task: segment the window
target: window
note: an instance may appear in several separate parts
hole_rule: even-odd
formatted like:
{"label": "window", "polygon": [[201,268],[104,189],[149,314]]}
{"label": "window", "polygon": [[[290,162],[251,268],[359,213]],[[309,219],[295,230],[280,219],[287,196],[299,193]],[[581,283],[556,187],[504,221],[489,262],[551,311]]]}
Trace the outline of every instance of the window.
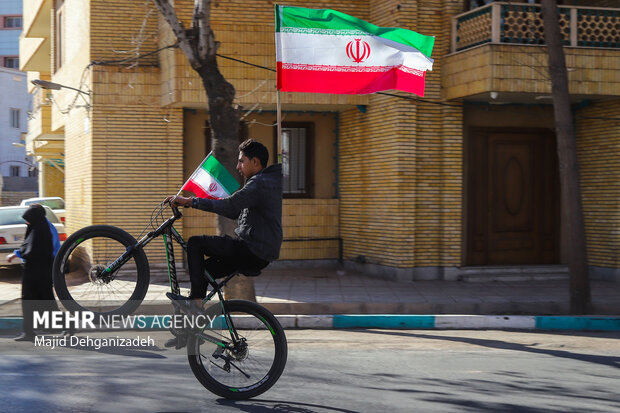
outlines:
{"label": "window", "polygon": [[18,69],[19,67],[19,58],[15,56],[16,57],[4,57],[3,60],[3,66],[7,68],[11,68]]}
{"label": "window", "polygon": [[28,169],[28,177],[37,177],[38,175],[38,169],[35,167],[31,167],[29,168]]}
{"label": "window", "polygon": [[4,18],[3,27],[6,28],[18,29],[22,28],[22,17],[20,16],[5,16]]}
{"label": "window", "polygon": [[55,28],[55,69],[58,70],[64,63],[65,56],[64,43],[64,34],[65,30],[64,25],[64,0],[56,0]]}
{"label": "window", "polygon": [[282,124],[282,165],[284,178],[283,181],[283,194],[289,197],[307,197],[311,196],[311,165],[310,150],[313,137],[313,132],[314,128],[312,123],[300,123],[293,122]]}
{"label": "window", "polygon": [[19,177],[20,175],[20,166],[12,165],[10,167],[10,176],[15,177]]}
{"label": "window", "polygon": [[20,109],[10,108],[10,121],[11,127],[16,128],[20,128]]}

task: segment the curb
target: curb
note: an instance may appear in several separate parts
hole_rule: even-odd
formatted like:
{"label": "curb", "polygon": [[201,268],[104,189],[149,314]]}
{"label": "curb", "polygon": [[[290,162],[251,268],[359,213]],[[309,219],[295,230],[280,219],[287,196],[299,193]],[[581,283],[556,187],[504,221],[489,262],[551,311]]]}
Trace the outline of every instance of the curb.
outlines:
{"label": "curb", "polygon": [[[284,328],[321,329],[377,328],[386,329],[492,329],[539,330],[616,331],[620,331],[620,316],[515,316],[493,315],[407,315],[373,314],[371,315],[288,315],[276,316]],[[145,323],[141,330],[166,330],[164,316],[144,316]],[[22,317],[0,317],[0,330],[21,330],[22,324]]]}

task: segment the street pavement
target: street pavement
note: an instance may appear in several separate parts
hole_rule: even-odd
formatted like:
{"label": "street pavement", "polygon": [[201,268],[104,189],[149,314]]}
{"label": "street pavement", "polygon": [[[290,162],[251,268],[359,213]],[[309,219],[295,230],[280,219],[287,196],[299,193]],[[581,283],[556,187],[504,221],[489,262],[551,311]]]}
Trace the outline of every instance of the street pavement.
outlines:
{"label": "street pavement", "polygon": [[[166,332],[147,332],[154,338],[155,346],[120,349],[71,348],[34,349],[32,343],[18,343],[0,333],[0,412],[294,412],[305,413],[404,412],[473,412],[617,412],[620,377],[620,332],[577,332],[563,333],[508,331],[368,330],[290,330],[286,332],[289,346],[287,365],[281,378],[270,390],[254,399],[243,401],[224,400],[204,389],[190,371],[185,350],[164,349],[162,344],[170,335]],[[142,336],[143,332],[100,332],[89,334],[94,337]]]}

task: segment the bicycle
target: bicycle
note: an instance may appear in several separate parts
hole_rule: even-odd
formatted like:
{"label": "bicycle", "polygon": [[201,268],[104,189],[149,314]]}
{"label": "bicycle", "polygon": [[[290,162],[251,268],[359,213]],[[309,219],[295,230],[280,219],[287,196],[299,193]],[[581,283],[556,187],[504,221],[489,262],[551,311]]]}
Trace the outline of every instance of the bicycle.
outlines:
{"label": "bicycle", "polygon": [[[173,216],[165,220],[163,212],[166,207],[163,202],[152,212],[150,225],[152,230],[137,240],[127,232],[117,227],[105,225],[88,226],[73,233],[62,245],[53,264],[53,275],[54,287],[61,302],[68,311],[91,311],[96,315],[124,315],[134,312],[146,296],[150,280],[150,270],[144,247],[160,235],[164,238],[171,292],[178,295],[180,291],[175,264],[173,239],[187,252],[187,244],[172,224],[183,216],[177,207],[171,207]],[[189,364],[194,375],[206,389],[222,397],[232,399],[248,399],[263,393],[273,386],[283,372],[287,357],[287,342],[282,326],[270,311],[256,303],[244,300],[225,300],[222,289],[238,273],[256,277],[261,271],[239,267],[218,283],[205,269],[205,275],[212,289],[203,301],[203,307],[217,295],[220,303],[215,303],[205,310],[211,322],[199,328],[185,329],[169,329],[176,336],[185,336],[187,340],[187,351]],[[174,304],[175,314],[179,313],[179,306]],[[160,219],[164,222],[157,225]]]}

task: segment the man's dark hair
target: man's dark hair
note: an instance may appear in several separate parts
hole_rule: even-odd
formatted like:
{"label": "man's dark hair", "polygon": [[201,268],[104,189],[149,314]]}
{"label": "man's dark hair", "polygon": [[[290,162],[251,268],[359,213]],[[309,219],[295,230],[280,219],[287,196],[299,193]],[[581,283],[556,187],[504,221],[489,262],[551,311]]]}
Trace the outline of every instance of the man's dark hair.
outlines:
{"label": "man's dark hair", "polygon": [[263,168],[266,167],[269,159],[269,153],[266,147],[262,144],[252,139],[247,139],[239,145],[239,151],[243,153],[246,157],[250,158],[258,158]]}

